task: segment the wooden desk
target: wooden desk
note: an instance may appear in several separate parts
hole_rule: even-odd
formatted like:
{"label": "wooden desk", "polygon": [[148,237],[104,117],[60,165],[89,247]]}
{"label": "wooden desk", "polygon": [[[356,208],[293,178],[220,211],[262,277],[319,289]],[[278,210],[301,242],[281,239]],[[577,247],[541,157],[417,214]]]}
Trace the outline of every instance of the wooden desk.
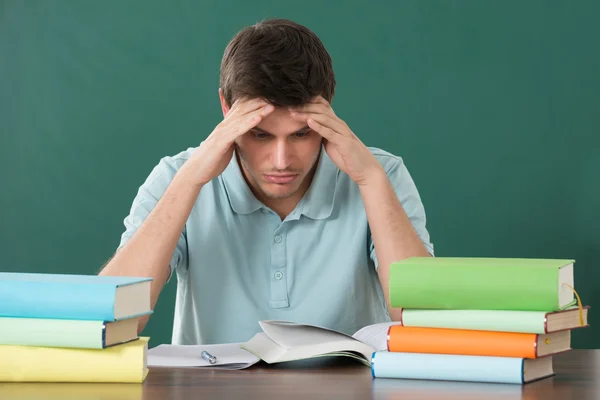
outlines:
{"label": "wooden desk", "polygon": [[222,371],[191,369],[151,369],[144,384],[9,383],[0,383],[0,400],[44,399],[80,400],[97,399],[158,400],[199,399],[279,399],[283,400],[323,398],[330,399],[500,399],[585,400],[589,399],[600,400],[600,350],[574,350],[555,357],[556,376],[524,385],[467,383],[386,379],[373,379],[368,368],[348,359],[334,358],[304,361],[274,365],[259,364],[246,370],[236,371]]}

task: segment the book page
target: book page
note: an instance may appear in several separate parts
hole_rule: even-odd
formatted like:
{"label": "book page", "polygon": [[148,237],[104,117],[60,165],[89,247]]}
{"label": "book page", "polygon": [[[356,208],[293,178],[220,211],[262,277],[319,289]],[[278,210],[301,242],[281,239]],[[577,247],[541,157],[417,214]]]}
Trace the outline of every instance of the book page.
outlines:
{"label": "book page", "polygon": [[252,353],[252,354],[268,363],[274,363],[279,362],[280,358],[285,355],[286,349],[276,343],[264,333],[258,333],[246,343],[242,344],[242,348]]}
{"label": "book page", "polygon": [[402,325],[402,323],[398,321],[394,321],[390,322],[387,322],[370,325],[364,327],[358,331],[353,335],[354,338],[368,345],[377,351],[387,350],[387,333],[390,326],[397,325]]}
{"label": "book page", "polygon": [[[163,344],[153,348],[148,351],[148,367],[198,367],[224,369],[242,369],[251,366],[260,360],[254,355],[241,347],[239,343],[231,343],[229,344],[199,345],[177,345]],[[201,357],[202,351],[206,351],[217,358],[217,362],[213,364]]]}
{"label": "book page", "polygon": [[341,356],[353,358],[366,365],[370,365],[370,359],[373,352],[372,348],[358,341],[348,337],[344,340],[331,341],[325,342],[318,342],[294,348],[286,348],[277,343],[263,332],[257,334],[249,341],[241,346],[267,363],[274,363],[306,359],[318,357]]}
{"label": "book page", "polygon": [[261,321],[259,323],[264,332],[276,343],[285,348],[290,349],[318,344],[343,341],[352,342],[357,340],[342,333],[316,326],[283,321]]}

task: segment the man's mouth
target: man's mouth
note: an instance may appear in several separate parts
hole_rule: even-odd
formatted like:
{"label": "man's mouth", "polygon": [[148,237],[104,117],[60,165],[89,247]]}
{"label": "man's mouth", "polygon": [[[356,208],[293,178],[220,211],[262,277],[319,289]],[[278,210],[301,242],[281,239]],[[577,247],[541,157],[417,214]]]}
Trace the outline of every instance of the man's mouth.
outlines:
{"label": "man's mouth", "polygon": [[280,184],[288,184],[294,181],[298,176],[298,174],[264,174],[264,176],[265,180],[271,183]]}

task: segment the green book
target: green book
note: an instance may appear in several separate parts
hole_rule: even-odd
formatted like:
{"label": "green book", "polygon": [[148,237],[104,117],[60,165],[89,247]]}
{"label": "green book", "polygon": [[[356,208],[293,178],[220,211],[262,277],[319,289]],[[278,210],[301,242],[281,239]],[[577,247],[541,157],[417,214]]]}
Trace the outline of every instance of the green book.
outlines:
{"label": "green book", "polygon": [[100,349],[138,339],[137,332],[139,317],[130,318],[111,322],[96,320],[78,320],[33,318],[0,317],[0,345],[14,345],[48,347]]}
{"label": "green book", "polygon": [[437,310],[415,309],[402,309],[401,318],[401,325],[411,327],[422,327],[489,331],[546,334],[560,331],[588,327],[588,314],[589,306],[579,307],[575,306],[565,310],[553,312],[539,311],[474,310]]}
{"label": "green book", "polygon": [[573,260],[544,259],[492,258],[415,257],[392,263],[390,267],[389,290],[391,306],[397,308],[487,310],[556,311],[575,305],[574,292]]}

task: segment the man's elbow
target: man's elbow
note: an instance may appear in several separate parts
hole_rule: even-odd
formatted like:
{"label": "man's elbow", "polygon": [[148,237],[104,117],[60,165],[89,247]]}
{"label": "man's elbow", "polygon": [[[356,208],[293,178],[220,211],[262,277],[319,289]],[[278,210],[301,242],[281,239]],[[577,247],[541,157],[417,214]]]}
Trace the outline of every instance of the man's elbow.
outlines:
{"label": "man's elbow", "polygon": [[138,326],[137,331],[138,335],[140,335],[146,326],[149,319],[150,315],[146,315],[146,316],[141,317],[138,322]]}

